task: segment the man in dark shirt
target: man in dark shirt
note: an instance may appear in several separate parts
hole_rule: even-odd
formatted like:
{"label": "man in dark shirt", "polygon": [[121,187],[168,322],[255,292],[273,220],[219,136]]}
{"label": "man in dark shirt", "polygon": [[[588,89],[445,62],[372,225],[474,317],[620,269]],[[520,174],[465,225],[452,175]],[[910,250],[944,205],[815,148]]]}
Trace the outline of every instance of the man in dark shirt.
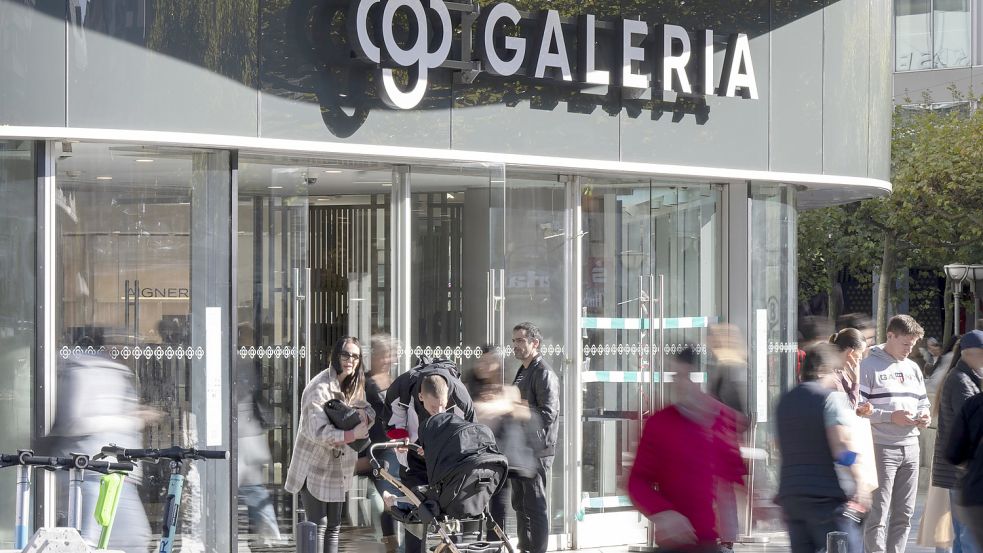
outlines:
{"label": "man in dark shirt", "polygon": [[538,432],[537,454],[539,462],[538,476],[530,478],[514,478],[512,485],[512,504],[516,513],[520,551],[532,553],[544,553],[547,549],[550,525],[546,486],[554,457],[558,431],[559,399],[560,392],[558,378],[548,363],[544,360],[539,351],[543,339],[541,331],[533,323],[523,322],[513,328],[512,344],[515,358],[522,363],[513,383],[519,389],[521,398],[539,417],[542,427]]}

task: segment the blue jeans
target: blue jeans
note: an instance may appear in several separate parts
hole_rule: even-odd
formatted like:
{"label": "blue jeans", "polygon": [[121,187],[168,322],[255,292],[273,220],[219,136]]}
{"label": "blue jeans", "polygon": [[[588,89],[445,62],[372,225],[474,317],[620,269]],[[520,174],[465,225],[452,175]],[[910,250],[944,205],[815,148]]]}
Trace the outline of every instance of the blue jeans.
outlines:
{"label": "blue jeans", "polygon": [[953,536],[952,553],[983,553],[972,534],[970,528],[963,523],[958,514],[959,494],[958,490],[950,488],[949,492],[953,530]]}

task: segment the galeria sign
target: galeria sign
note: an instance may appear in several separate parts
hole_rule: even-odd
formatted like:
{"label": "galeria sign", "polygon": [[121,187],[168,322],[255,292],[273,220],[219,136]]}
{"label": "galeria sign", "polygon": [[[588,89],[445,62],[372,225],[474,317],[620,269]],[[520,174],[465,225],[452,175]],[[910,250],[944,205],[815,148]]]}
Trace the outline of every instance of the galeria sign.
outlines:
{"label": "galeria sign", "polygon": [[[695,32],[696,45],[687,30],[677,25],[663,24],[652,26],[642,20],[624,19],[616,22],[613,70],[598,69],[597,64],[597,19],[588,13],[577,18],[576,63],[571,63],[559,13],[555,10],[542,11],[533,37],[512,36],[521,19],[521,13],[512,5],[502,2],[482,8],[474,35],[475,50],[483,72],[505,77],[522,74],[530,78],[639,89],[702,95],[714,95],[713,31],[708,29]],[[448,61],[454,31],[449,10],[441,0],[401,0],[355,0],[349,11],[347,28],[356,58],[380,66],[382,99],[393,108],[410,109],[418,105],[426,93],[429,71],[440,67]],[[757,99],[758,95],[747,34],[737,33],[729,35],[717,93],[722,96]],[[404,46],[396,38],[395,17],[401,9],[414,21],[418,31],[412,44]],[[397,86],[393,66],[414,69],[415,80],[407,90]],[[654,46],[650,53],[641,44],[652,33]],[[635,67],[653,66],[652,74],[637,73]],[[369,29],[370,9],[373,13],[374,34]],[[381,2],[381,9],[372,10],[373,6]]]}

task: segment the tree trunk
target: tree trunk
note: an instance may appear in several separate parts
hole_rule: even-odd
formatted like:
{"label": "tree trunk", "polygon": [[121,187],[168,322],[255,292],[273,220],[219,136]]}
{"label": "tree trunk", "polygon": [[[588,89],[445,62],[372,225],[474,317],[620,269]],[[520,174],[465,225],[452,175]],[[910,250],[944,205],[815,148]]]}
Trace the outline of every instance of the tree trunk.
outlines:
{"label": "tree trunk", "polygon": [[838,297],[836,293],[837,275],[837,270],[831,264],[827,264],[827,281],[826,285],[827,291],[827,317],[834,329],[835,328],[836,320],[840,314],[838,311]]}
{"label": "tree trunk", "polygon": [[944,295],[944,299],[943,303],[944,309],[943,340],[942,351],[948,351],[952,343],[955,339],[954,332],[953,296],[952,293],[953,291],[951,279],[947,279]]}
{"label": "tree trunk", "polygon": [[877,343],[884,343],[886,339],[886,330],[889,317],[889,308],[896,272],[896,259],[897,255],[896,244],[896,234],[892,230],[884,234],[884,243],[877,297]]}

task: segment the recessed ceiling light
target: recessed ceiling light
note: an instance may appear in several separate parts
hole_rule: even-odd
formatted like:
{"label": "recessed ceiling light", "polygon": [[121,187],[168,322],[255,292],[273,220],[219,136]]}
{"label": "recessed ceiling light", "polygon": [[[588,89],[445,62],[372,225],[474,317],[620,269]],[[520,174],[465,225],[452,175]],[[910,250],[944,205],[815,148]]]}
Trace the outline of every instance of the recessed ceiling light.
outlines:
{"label": "recessed ceiling light", "polygon": [[341,170],[329,169],[325,169],[324,168],[323,173],[330,174],[338,174],[344,172]]}
{"label": "recessed ceiling light", "polygon": [[102,180],[106,181],[111,180],[114,178],[111,176],[97,176],[96,179],[98,180]]}
{"label": "recessed ceiling light", "polygon": [[281,189],[284,187],[282,186],[269,186],[266,188],[271,189]]}
{"label": "recessed ceiling light", "polygon": [[151,163],[155,161],[154,159],[136,159],[135,161],[139,163]]}

